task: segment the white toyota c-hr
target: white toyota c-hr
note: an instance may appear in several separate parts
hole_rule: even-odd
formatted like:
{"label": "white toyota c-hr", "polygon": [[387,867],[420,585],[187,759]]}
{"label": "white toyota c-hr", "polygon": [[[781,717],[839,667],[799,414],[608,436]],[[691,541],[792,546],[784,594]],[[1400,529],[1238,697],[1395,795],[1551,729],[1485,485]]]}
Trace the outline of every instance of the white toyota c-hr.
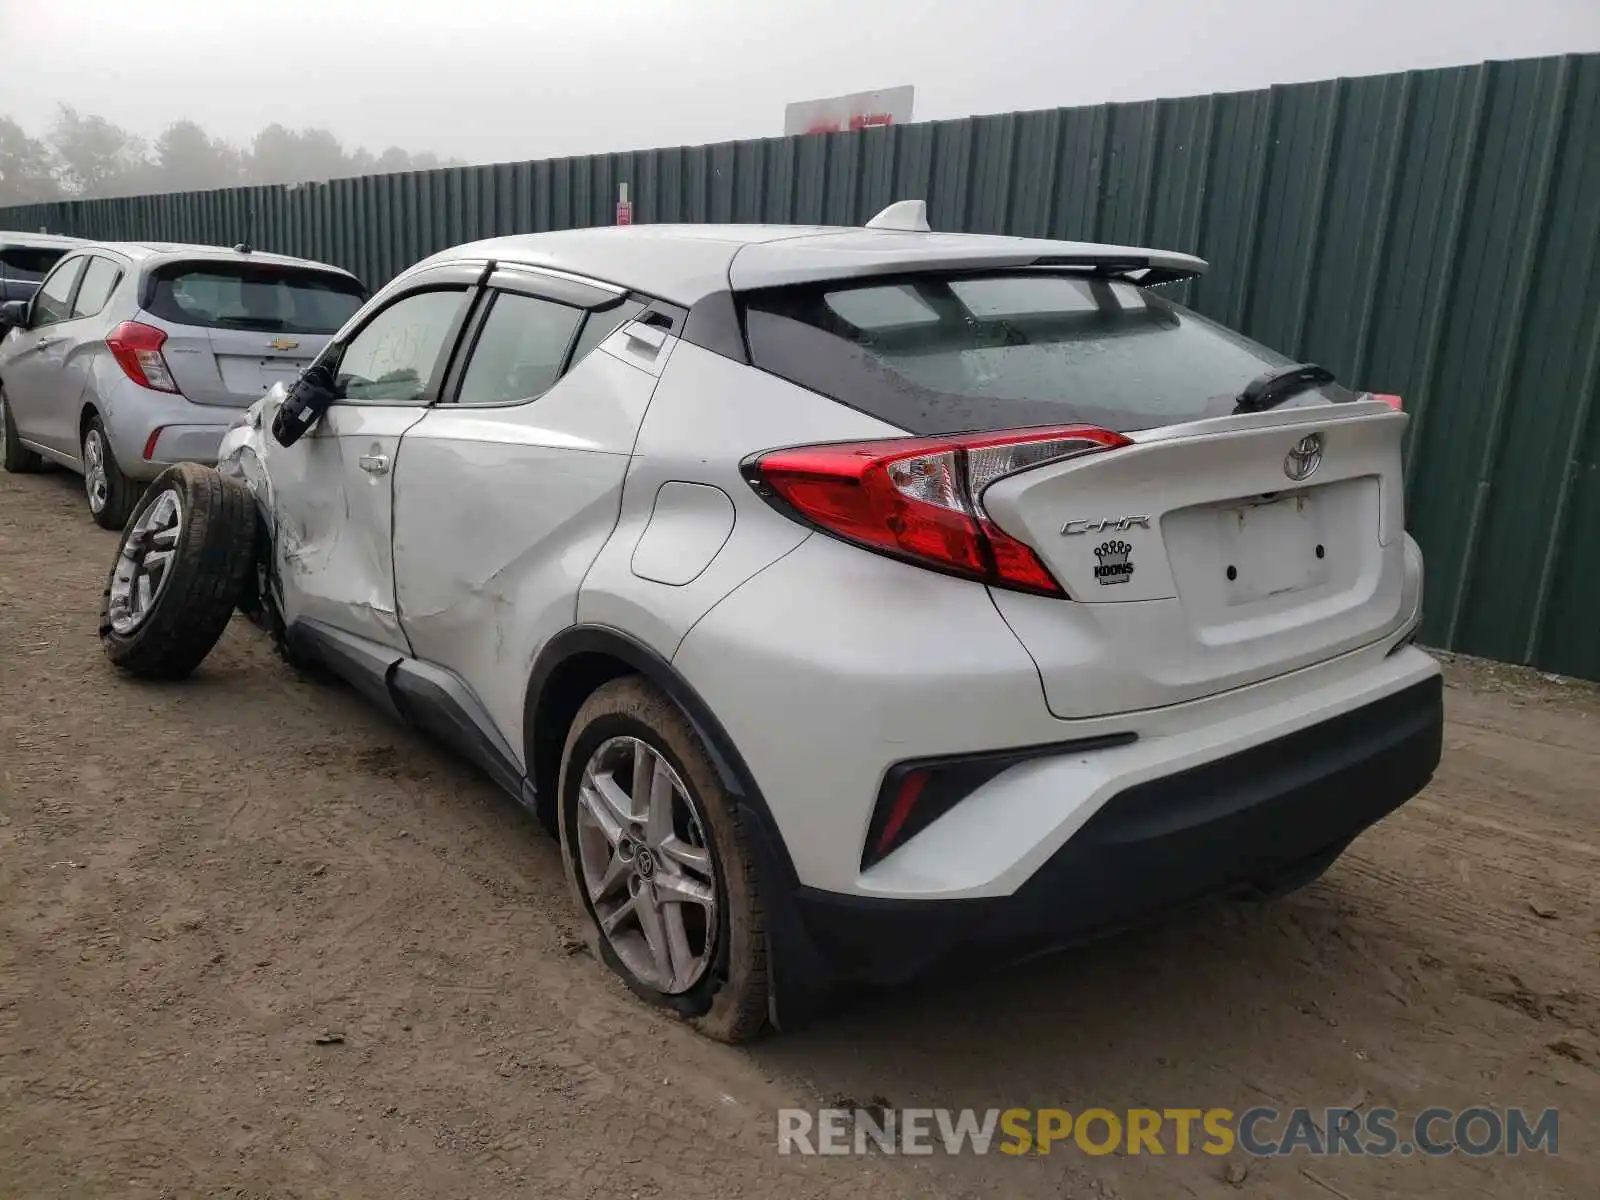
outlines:
{"label": "white toyota c-hr", "polygon": [[137,676],[182,677],[208,653],[236,605],[277,636],[291,661],[319,664],[474,761],[554,828],[595,953],[637,992],[728,1041],[798,1019],[842,986],[900,982],[943,964],[1018,955],[1086,939],[1211,895],[1276,893],[1313,880],[1365,829],[1425,786],[1441,754],[1441,681],[1435,662],[1411,644],[1420,614],[1422,561],[1403,524],[1399,405],[1340,385],[1163,298],[1158,285],[1200,274],[1200,259],[1147,249],[928,232],[919,204],[897,204],[864,229],[739,226],[601,228],[495,239],[444,251],[408,270],[363,307],[295,386],[273,388],[225,438],[218,469],[179,465],[154,482],[129,519],[107,587],[101,637],[112,661]]}

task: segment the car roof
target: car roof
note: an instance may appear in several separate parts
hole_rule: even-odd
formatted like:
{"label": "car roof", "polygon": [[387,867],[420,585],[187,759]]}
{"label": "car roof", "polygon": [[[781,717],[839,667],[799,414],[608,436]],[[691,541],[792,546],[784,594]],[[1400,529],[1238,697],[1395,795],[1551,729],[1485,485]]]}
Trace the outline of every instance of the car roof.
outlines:
{"label": "car roof", "polygon": [[79,244],[84,249],[104,248],[116,252],[138,264],[151,267],[177,261],[255,262],[276,265],[305,267],[351,275],[344,269],[324,262],[259,251],[242,252],[232,248],[207,245],[148,241],[105,241]]}
{"label": "car roof", "polygon": [[940,269],[961,270],[1033,265],[1087,265],[1117,261],[1198,275],[1207,264],[1194,256],[1155,249],[1006,236],[818,226],[662,224],[600,227],[501,237],[465,244],[424,259],[412,271],[451,262],[488,260],[529,265],[584,275],[688,306],[714,292],[751,289],[822,280]]}
{"label": "car roof", "polygon": [[63,235],[0,230],[0,246],[12,247],[55,248],[70,249],[88,244],[86,240]]}

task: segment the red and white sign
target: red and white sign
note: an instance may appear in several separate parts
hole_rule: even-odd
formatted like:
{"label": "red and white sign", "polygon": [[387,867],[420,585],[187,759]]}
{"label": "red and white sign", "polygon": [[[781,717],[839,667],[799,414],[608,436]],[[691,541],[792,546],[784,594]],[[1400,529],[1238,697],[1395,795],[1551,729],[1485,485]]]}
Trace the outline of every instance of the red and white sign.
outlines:
{"label": "red and white sign", "polygon": [[628,185],[624,183],[619,185],[619,197],[616,207],[616,213],[615,224],[619,226],[631,225],[633,221],[633,208],[628,196]]}
{"label": "red and white sign", "polygon": [[912,119],[914,87],[908,85],[899,87],[810,101],[790,103],[786,108],[784,132],[786,136],[826,132],[839,132],[906,123]]}

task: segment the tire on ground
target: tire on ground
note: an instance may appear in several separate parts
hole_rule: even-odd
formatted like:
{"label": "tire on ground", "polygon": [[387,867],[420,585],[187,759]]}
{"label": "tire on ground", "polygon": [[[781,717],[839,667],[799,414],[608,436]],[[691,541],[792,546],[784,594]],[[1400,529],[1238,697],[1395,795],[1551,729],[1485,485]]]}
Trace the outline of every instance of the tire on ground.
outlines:
{"label": "tire on ground", "polygon": [[43,464],[41,456],[21,444],[4,390],[0,388],[0,436],[4,449],[2,464],[6,472],[15,474],[39,472]]}
{"label": "tire on ground", "polygon": [[[139,678],[173,680],[188,677],[210,651],[225,630],[254,564],[256,527],[253,496],[243,484],[223,477],[214,469],[186,462],[167,469],[151,483],[130,514],[103,595],[99,632],[104,650],[115,666]],[[111,610],[112,586],[138,519],[168,491],[176,492],[182,516],[169,572],[142,622],[124,634],[114,628]]]}
{"label": "tire on ground", "polygon": [[[640,676],[627,676],[604,684],[585,701],[572,723],[562,756],[557,803],[561,852],[569,886],[583,922],[584,936],[594,957],[611,968],[640,998],[679,1014],[706,1036],[727,1043],[743,1042],[762,1032],[768,1016],[769,976],[765,917],[753,859],[741,824],[697,733],[676,705]],[[601,932],[581,874],[576,833],[576,813],[582,773],[592,753],[604,740],[621,735],[642,738],[667,759],[690,791],[706,826],[719,897],[716,951],[706,975],[687,992],[669,996],[634,977]]]}
{"label": "tire on ground", "polygon": [[92,416],[84,430],[83,460],[87,466],[86,446],[91,435],[97,436],[103,457],[102,466],[105,478],[106,496],[105,503],[98,512],[90,508],[92,519],[101,527],[113,531],[123,529],[141,497],[141,485],[122,471],[117,461],[104,425],[99,416]]}

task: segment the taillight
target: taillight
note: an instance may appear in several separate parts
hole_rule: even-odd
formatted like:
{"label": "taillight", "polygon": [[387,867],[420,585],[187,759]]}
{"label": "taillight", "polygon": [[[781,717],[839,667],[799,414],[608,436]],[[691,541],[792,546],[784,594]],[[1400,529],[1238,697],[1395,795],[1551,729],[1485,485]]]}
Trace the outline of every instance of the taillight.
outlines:
{"label": "taillight", "polygon": [[140,386],[159,391],[174,393],[179,392],[161,350],[168,336],[160,329],[137,322],[128,321],[120,324],[106,339],[106,343],[118,363],[130,379]]}
{"label": "taillight", "polygon": [[1396,394],[1370,394],[1372,399],[1383,402],[1395,411],[1403,411],[1403,401],[1401,396]]}
{"label": "taillight", "polygon": [[1044,464],[1129,444],[1122,435],[1094,427],[1073,425],[940,437],[905,438],[806,446],[768,452],[746,461],[743,472],[754,489],[770,502],[833,536],[889,556],[1000,587],[1057,596],[1065,593],[1031,548],[1002,531],[989,520],[980,503],[984,488],[1004,476]]}

